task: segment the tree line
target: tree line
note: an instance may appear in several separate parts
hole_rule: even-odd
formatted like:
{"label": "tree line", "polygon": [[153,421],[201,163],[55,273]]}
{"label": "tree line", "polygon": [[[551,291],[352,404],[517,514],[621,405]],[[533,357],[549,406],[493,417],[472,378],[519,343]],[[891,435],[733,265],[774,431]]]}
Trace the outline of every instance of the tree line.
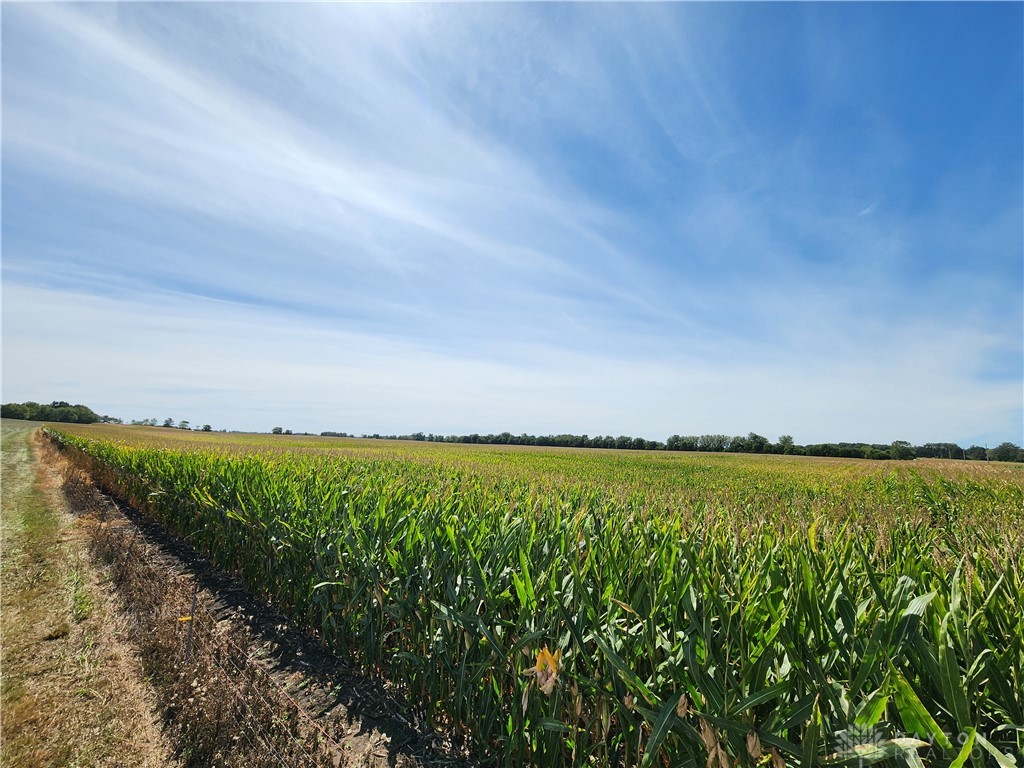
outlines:
{"label": "tree line", "polygon": [[77,404],[73,405],[64,401],[53,401],[47,405],[29,401],[22,403],[8,403],[0,405],[0,417],[4,418],[26,420],[71,423],[95,423],[110,419],[110,417],[100,416],[85,405]]}
{"label": "tree line", "polygon": [[182,420],[176,424],[173,418],[166,418],[161,425],[156,418],[150,418],[148,419],[134,420],[130,421],[130,425],[135,426],[148,426],[153,427],[160,426],[165,428],[169,428],[208,432],[213,431],[209,424],[205,424],[200,427],[193,428],[188,420]]}
{"label": "tree line", "polygon": [[[1024,450],[1008,441],[992,449],[975,445],[965,448],[955,443],[927,443],[915,446],[906,441],[895,441],[889,444],[875,444],[844,442],[797,445],[792,436],[782,435],[774,443],[764,436],[751,432],[745,437],[720,434],[688,435],[673,435],[663,442],[638,437],[601,435],[597,436],[566,434],[536,436],[527,434],[515,435],[509,432],[494,434],[445,435],[418,432],[402,435],[362,434],[362,438],[429,442],[609,449],[684,451],[798,455],[825,457],[906,460],[918,458],[938,458],[954,460],[987,460],[1024,462]],[[321,436],[355,437],[345,432],[324,431]]]}
{"label": "tree line", "polygon": [[[915,446],[905,441],[895,441],[889,444],[873,444],[844,442],[797,445],[791,435],[782,435],[774,443],[764,436],[751,432],[745,437],[720,434],[672,435],[664,442],[629,436],[559,434],[538,436],[526,434],[515,435],[507,431],[497,434],[444,435],[419,432],[402,435],[362,434],[363,438],[430,442],[658,451],[687,451],[799,455],[826,457],[908,460],[922,458],[1024,462],[1024,449],[1007,441],[992,449],[975,445],[965,448],[955,443],[927,443]],[[3,418],[72,423],[122,423],[122,419],[98,415],[87,406],[60,401],[43,404],[29,401],[24,403],[8,403],[0,406],[0,414]],[[187,420],[176,422],[169,418],[160,423],[154,418],[132,421],[132,425],[193,429]],[[355,437],[346,432],[324,431],[320,435],[332,437]],[[292,434],[291,430],[274,427],[273,434]],[[195,430],[210,432],[212,427],[205,424]]]}

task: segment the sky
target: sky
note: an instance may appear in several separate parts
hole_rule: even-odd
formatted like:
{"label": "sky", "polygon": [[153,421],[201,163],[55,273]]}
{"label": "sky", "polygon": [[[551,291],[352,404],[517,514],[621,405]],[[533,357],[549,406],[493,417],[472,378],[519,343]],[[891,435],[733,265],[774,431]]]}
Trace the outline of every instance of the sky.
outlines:
{"label": "sky", "polygon": [[2,3],[2,401],[68,400],[125,419],[172,418],[219,429],[461,434],[475,432],[624,434],[664,440],[670,434],[792,435],[797,441],[1024,443],[1024,7],[1022,3],[282,4],[183,3],[27,4]]}

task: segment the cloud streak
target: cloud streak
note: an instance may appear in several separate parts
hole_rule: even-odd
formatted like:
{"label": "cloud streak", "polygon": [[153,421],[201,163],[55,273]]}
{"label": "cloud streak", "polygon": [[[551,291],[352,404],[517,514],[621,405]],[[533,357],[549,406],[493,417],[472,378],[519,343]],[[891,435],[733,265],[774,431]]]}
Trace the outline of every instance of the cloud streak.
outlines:
{"label": "cloud streak", "polygon": [[[4,297],[5,329],[15,339],[5,345],[5,371],[18,371],[18,388],[46,399],[70,388],[103,411],[119,410],[130,418],[166,417],[223,425],[226,411],[235,420],[228,426],[266,430],[287,416],[291,429],[315,431],[332,428],[359,432],[420,430],[455,433],[512,429],[541,433],[560,431],[634,433],[664,439],[669,423],[693,432],[764,433],[773,437],[802,422],[801,440],[822,442],[838,431],[851,440],[933,439],[933,413],[945,410],[952,430],[983,440],[975,425],[994,419],[1012,419],[1019,410],[1019,388],[1013,380],[982,385],[965,375],[998,340],[966,334],[929,345],[914,344],[915,328],[893,338],[884,349],[848,349],[809,361],[744,357],[709,366],[705,360],[665,349],[659,358],[566,353],[546,345],[526,345],[502,357],[440,354],[426,345],[322,328],[314,317],[273,315],[228,302],[173,296],[143,303],[44,289],[7,286]],[[593,429],[594,413],[602,413],[602,430]],[[857,413],[857,426],[850,424],[847,410]]]}
{"label": "cloud streak", "polygon": [[[767,124],[750,73],[774,45],[759,40],[734,54],[751,21],[737,10],[696,7],[336,6],[16,6],[4,9],[4,392],[28,398],[58,382],[83,388],[116,412],[117,402],[203,408],[201,421],[256,429],[275,403],[293,403],[296,428],[316,429],[319,414],[370,431],[511,429],[644,432],[781,430],[810,439],[845,439],[868,424],[922,439],[964,439],[984,433],[1020,439],[1021,298],[1020,190],[981,171],[1013,140],[996,110],[979,129],[994,146],[973,165],[935,169],[915,155],[911,117],[873,97],[867,119],[832,131],[829,110],[858,99],[842,73],[871,47],[839,46],[826,91],[813,78],[775,96],[785,108]],[[130,354],[114,378],[76,353],[36,305],[67,323],[79,311]],[[787,36],[800,20],[824,33],[843,21],[789,8],[770,19]],[[863,11],[872,30],[905,22]],[[63,374],[32,349],[67,356]],[[987,205],[966,211],[963,201],[981,196]],[[333,410],[335,396],[355,406]]]}

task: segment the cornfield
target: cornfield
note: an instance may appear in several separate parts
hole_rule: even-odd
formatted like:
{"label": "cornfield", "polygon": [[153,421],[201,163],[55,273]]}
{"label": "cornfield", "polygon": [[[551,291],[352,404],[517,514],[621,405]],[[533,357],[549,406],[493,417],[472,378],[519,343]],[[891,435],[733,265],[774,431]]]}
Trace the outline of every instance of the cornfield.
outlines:
{"label": "cornfield", "polygon": [[229,571],[344,658],[399,688],[418,715],[481,765],[530,766],[915,766],[1020,766],[1024,743],[1024,474],[1019,466],[930,461],[895,464],[797,458],[526,449],[309,440],[167,436],[170,431],[61,426],[48,434],[103,487],[129,501]]}

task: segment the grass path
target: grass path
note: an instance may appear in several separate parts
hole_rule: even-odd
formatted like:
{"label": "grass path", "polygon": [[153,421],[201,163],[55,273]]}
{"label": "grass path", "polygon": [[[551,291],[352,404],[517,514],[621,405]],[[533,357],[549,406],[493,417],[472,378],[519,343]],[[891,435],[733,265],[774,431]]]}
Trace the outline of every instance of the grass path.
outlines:
{"label": "grass path", "polygon": [[58,475],[38,461],[36,423],[4,420],[0,432],[2,440],[2,514],[0,518],[0,766],[166,766],[168,752],[153,714],[152,695],[141,679],[141,665],[121,639],[116,605],[89,561],[83,533],[63,508]]}

